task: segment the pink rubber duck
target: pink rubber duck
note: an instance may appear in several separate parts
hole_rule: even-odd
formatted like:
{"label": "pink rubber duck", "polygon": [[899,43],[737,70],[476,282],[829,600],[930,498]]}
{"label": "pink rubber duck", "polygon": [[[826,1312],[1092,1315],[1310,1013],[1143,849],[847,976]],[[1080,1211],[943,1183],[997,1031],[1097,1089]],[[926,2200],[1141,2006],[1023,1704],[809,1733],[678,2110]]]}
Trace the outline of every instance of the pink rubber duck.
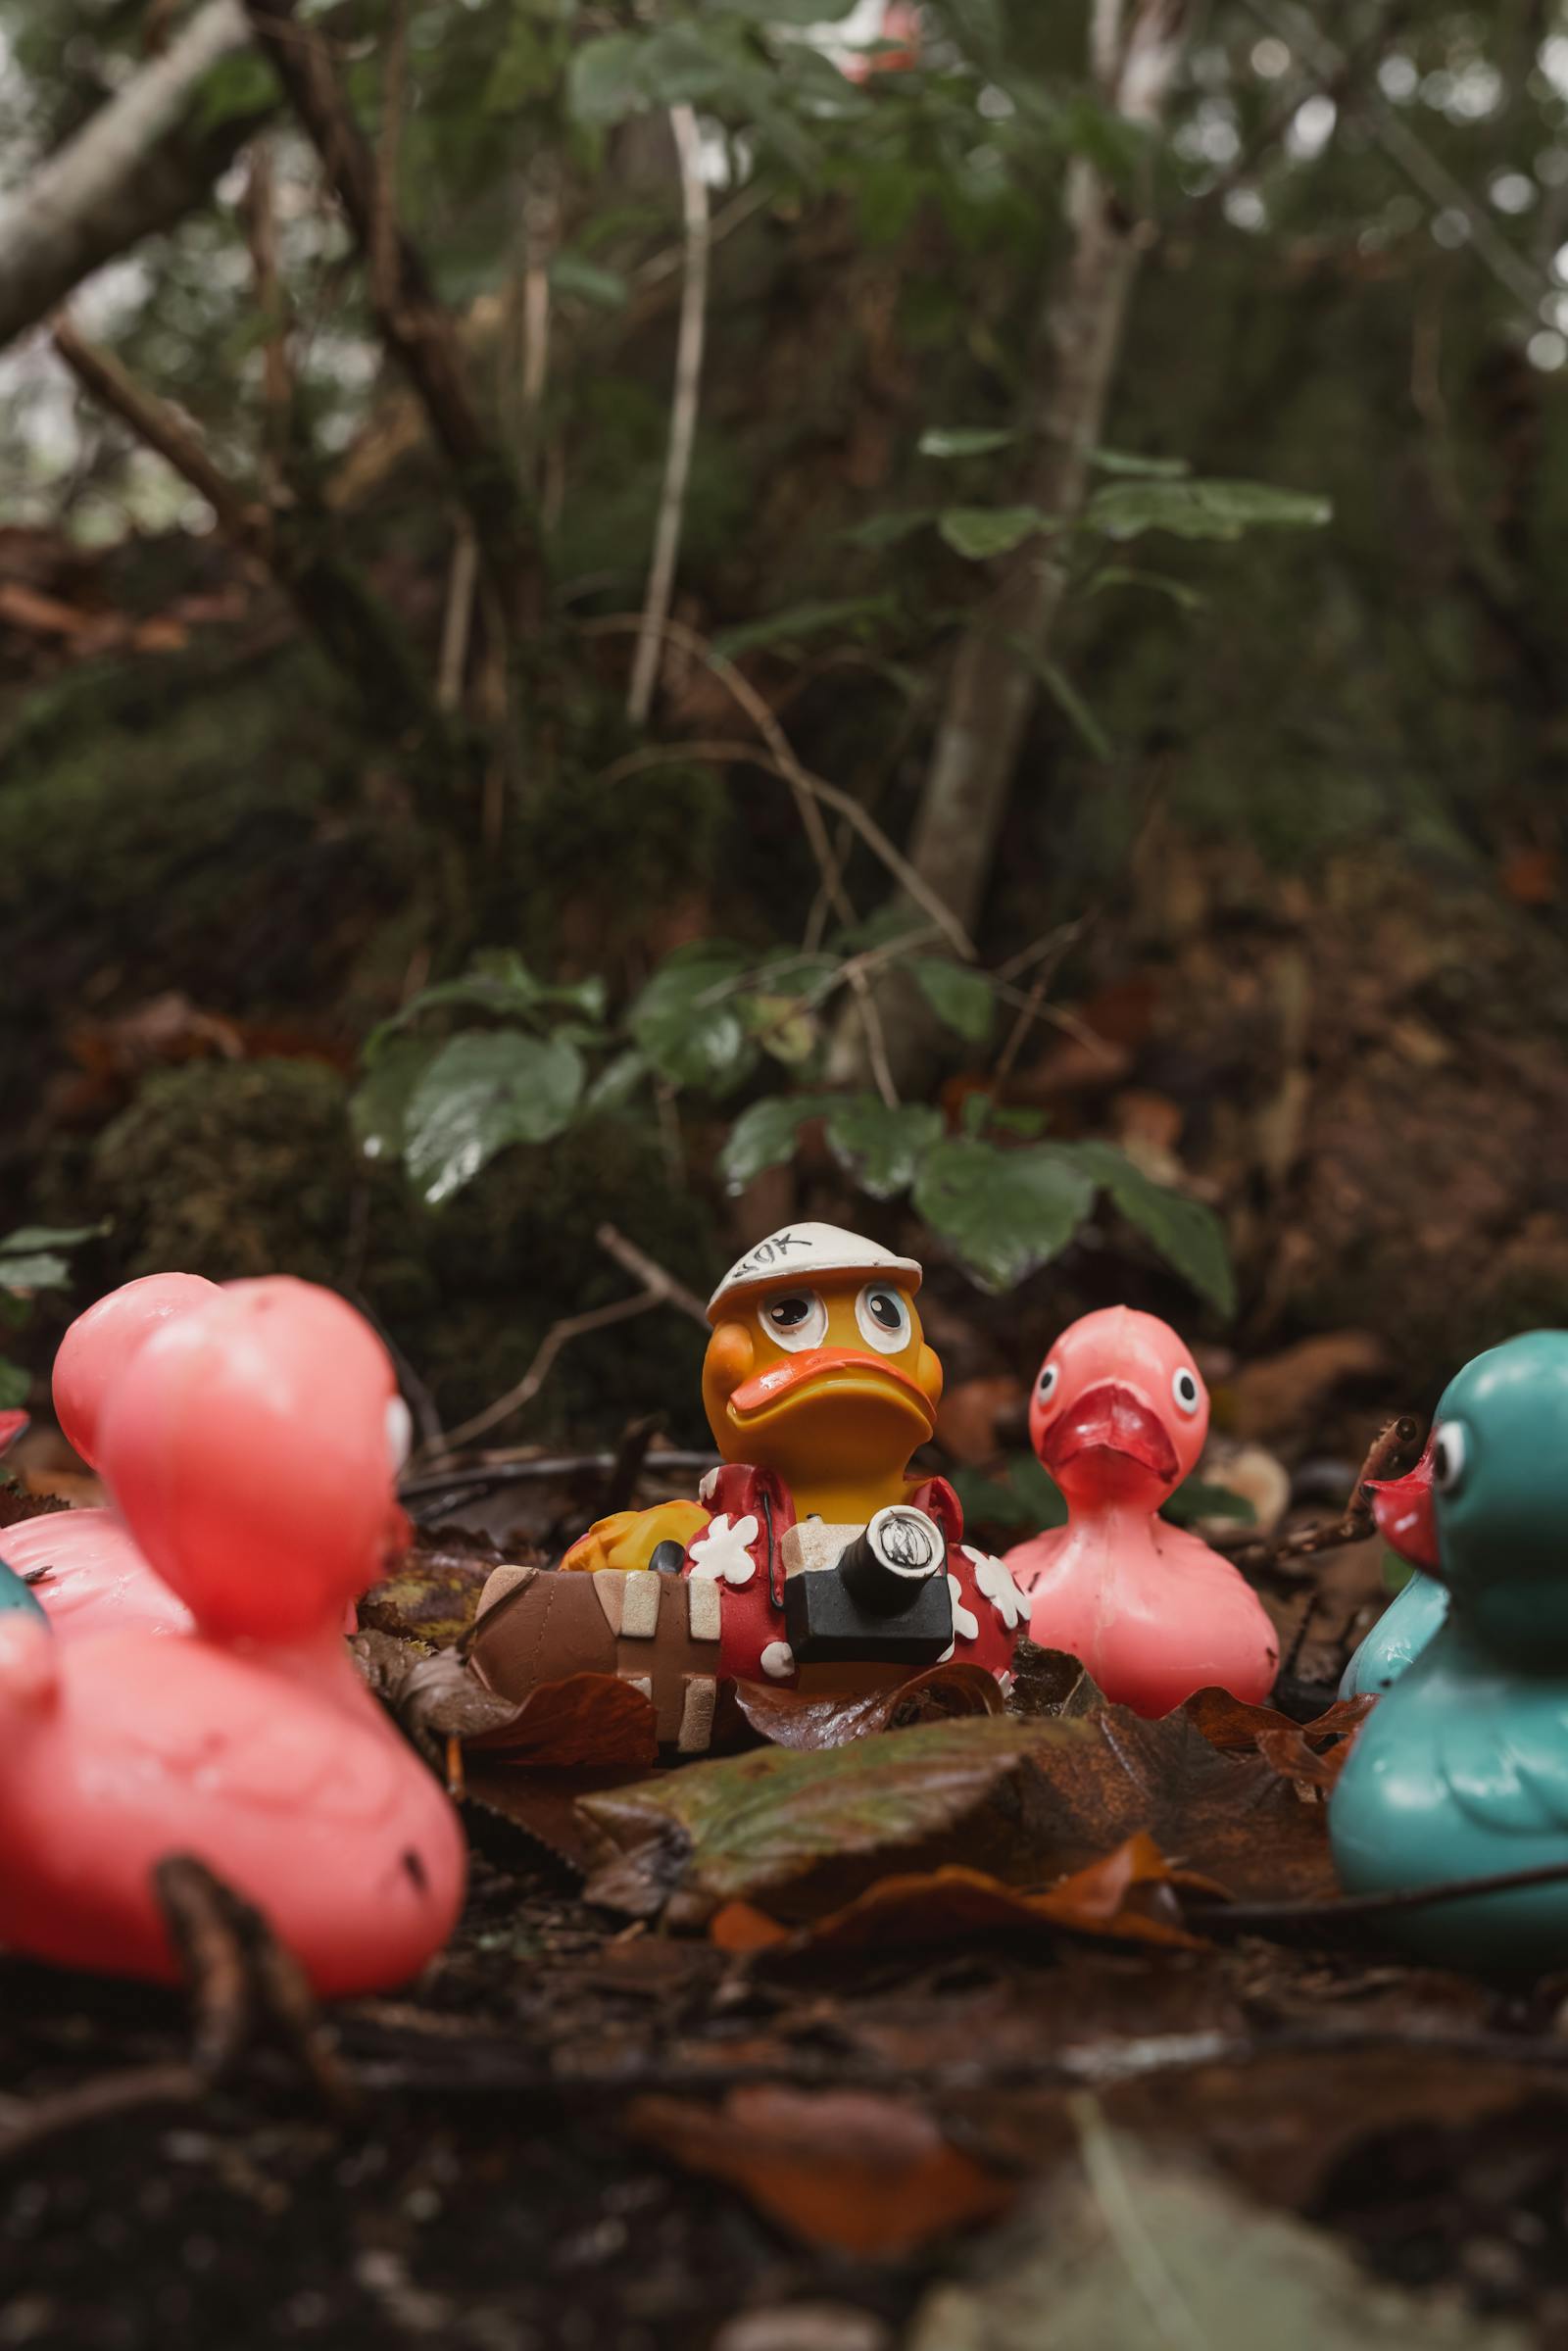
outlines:
{"label": "pink rubber duck", "polygon": [[1165,1714],[1201,1688],[1217,1686],[1251,1703],[1266,1699],[1278,1669],[1278,1641],[1267,1614],[1237,1569],[1198,1538],[1158,1518],[1158,1508],[1200,1456],[1208,1425],[1208,1396],[1189,1350],[1165,1322],[1129,1308],[1109,1308],[1085,1316],[1061,1335],[1042,1364],[1031,1402],[1030,1433],[1034,1448],[1068,1501],[1069,1523],[1011,1549],[1004,1562],[1031,1602],[1029,1630],[1035,1642],[1079,1656],[1108,1698],[1150,1718]]}
{"label": "pink rubber duck", "polygon": [[334,1295],[289,1278],[231,1284],[144,1341],[132,1378],[112,1388],[100,1432],[101,1465],[139,1547],[192,1611],[198,1630],[187,1635],[108,1632],[65,1643],[18,1610],[0,1625],[0,1944],[58,1962],[165,1981],[179,1975],[152,1882],[160,1860],[193,1854],[262,1911],[322,1995],[365,1991],[405,1982],[443,1944],[462,1905],[466,1841],[446,1794],[361,1684],[340,1636],[345,1605],[375,1579],[388,1546],[407,1538],[393,1484],[407,1446],[408,1420],[384,1347],[358,1314]]}
{"label": "pink rubber duck", "polygon": [[[104,1507],[41,1514],[0,1534],[0,1555],[24,1580],[39,1575],[31,1588],[57,1630],[65,1639],[108,1630],[191,1631],[192,1613],[152,1570],[118,1511]],[[166,1272],[136,1280],[107,1295],[70,1325],[55,1358],[52,1387],[56,1413],[67,1440],[91,1468],[99,1468],[100,1429],[106,1397],[143,1343],[165,1324],[219,1297],[218,1285],[197,1276]]]}

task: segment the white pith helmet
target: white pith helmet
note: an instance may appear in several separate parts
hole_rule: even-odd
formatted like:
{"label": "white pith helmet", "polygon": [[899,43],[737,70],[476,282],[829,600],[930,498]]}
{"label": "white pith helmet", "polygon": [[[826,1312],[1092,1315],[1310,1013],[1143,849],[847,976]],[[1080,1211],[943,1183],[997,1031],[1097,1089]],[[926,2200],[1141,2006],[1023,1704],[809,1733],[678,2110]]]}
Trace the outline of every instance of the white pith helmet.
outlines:
{"label": "white pith helmet", "polygon": [[733,1264],[714,1290],[707,1310],[710,1321],[717,1321],[720,1307],[737,1295],[794,1280],[808,1284],[821,1274],[882,1273],[894,1277],[912,1294],[919,1289],[923,1272],[917,1261],[897,1254],[865,1237],[826,1223],[803,1222],[781,1228],[753,1246]]}

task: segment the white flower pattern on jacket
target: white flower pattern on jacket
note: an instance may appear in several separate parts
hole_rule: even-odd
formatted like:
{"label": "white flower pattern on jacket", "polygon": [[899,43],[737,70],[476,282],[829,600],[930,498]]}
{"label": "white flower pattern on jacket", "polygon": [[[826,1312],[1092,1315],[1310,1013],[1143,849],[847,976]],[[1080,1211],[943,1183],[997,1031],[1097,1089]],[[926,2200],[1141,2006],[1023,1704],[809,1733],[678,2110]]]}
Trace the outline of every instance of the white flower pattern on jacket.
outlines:
{"label": "white flower pattern on jacket", "polygon": [[693,1576],[724,1581],[735,1588],[749,1583],[756,1574],[756,1564],[748,1546],[756,1541],[760,1531],[758,1518],[748,1513],[732,1526],[726,1512],[715,1515],[703,1535],[692,1543],[690,1551]]}

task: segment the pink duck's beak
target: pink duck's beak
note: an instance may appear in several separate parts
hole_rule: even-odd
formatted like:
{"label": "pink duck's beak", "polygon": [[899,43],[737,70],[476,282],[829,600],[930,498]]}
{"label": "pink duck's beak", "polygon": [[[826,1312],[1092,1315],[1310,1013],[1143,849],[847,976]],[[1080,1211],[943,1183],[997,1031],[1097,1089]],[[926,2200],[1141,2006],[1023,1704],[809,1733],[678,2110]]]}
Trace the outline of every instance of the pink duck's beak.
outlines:
{"label": "pink duck's beak", "polygon": [[1046,1433],[1041,1455],[1047,1468],[1054,1472],[1080,1454],[1098,1450],[1122,1454],[1162,1481],[1174,1482],[1179,1468],[1175,1447],[1162,1422],[1135,1394],[1114,1381],[1104,1381],[1087,1390],[1073,1404],[1063,1409]]}
{"label": "pink duck's beak", "polygon": [[1397,1480],[1368,1481],[1375,1525],[1387,1543],[1402,1558],[1421,1569],[1435,1573],[1440,1563],[1433,1498],[1432,1437],[1415,1467]]}

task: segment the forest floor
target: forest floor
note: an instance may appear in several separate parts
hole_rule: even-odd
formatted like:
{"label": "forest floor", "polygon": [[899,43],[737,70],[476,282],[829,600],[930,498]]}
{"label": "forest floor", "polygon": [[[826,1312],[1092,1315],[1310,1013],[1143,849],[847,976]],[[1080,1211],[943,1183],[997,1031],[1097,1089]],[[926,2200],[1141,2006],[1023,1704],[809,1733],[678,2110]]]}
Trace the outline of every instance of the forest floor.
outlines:
{"label": "forest floor", "polygon": [[[332,2011],[358,2110],[325,2109],[285,2038],[261,2033],[217,2086],[185,2078],[191,2013],[182,1996],[9,1962],[0,1965],[0,2343],[106,2351],[288,2343],[815,2351],[1156,2343],[1523,2344],[1568,2333],[1568,2048],[1562,1984],[1492,1984],[1408,1964],[1378,1939],[1377,1923],[1335,1920],[1322,1793],[1348,1727],[1344,1710],[1302,1728],[1316,1701],[1296,1673],[1275,1715],[1208,1696],[1153,1726],[1108,1706],[1066,1661],[1029,1650],[1004,1717],[928,1720],[817,1752],[809,1740],[675,1768],[584,1823],[575,1795],[647,1771],[530,1770],[468,1756],[471,1892],[455,1941],[409,1992]],[[367,1610],[372,1657],[460,1629],[492,1556],[535,1542],[565,1489],[538,1480],[513,1536],[429,1534]],[[1298,1560],[1284,1624],[1309,1589],[1338,1620],[1349,1582],[1375,1587],[1375,1543]]]}

